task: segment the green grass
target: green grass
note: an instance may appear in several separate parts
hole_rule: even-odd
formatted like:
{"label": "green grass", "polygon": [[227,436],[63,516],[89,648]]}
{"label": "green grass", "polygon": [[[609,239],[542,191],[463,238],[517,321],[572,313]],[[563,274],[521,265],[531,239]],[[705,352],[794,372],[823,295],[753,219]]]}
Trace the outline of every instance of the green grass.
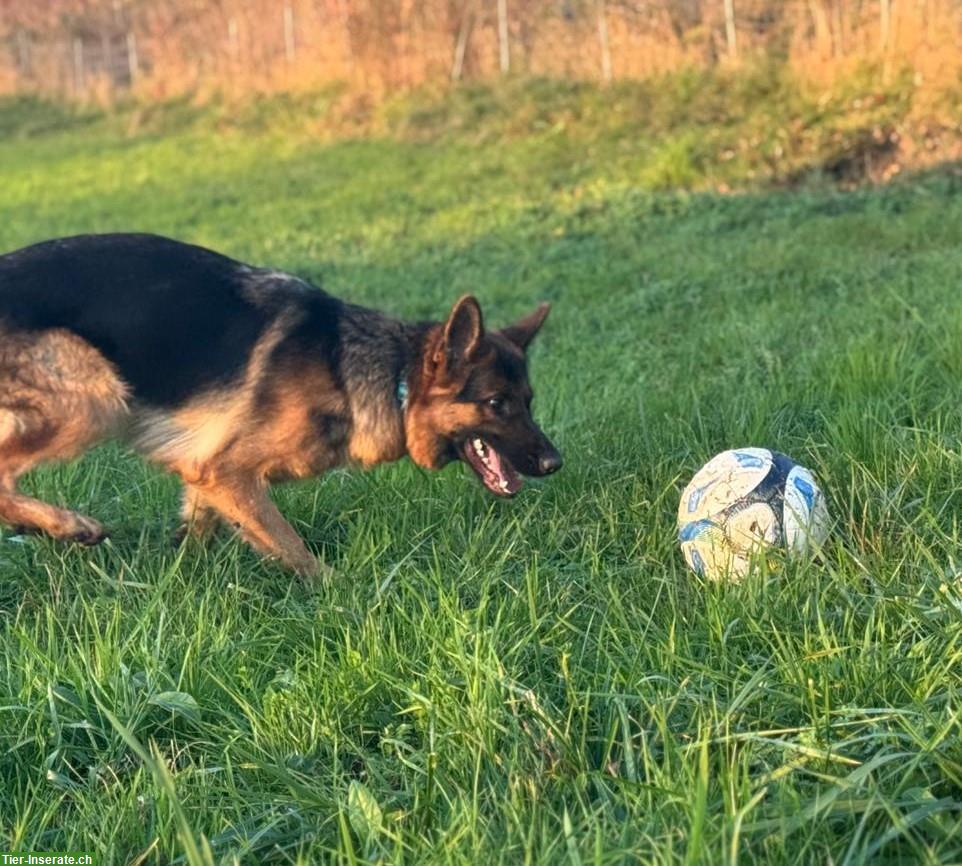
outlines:
{"label": "green grass", "polygon": [[594,177],[597,165],[605,165],[608,174],[630,175],[635,184],[651,190],[793,187],[826,178],[850,185],[888,175],[887,171],[931,164],[940,155],[957,154],[962,148],[962,101],[954,91],[942,94],[923,87],[912,71],[865,66],[834,82],[830,89],[792,75],[783,65],[767,63],[735,69],[687,70],[642,81],[621,81],[604,88],[589,83],[547,79],[510,78],[444,90],[420,89],[378,101],[334,86],[320,91],[228,99],[222,95],[184,96],[164,102],[126,101],[107,113],[89,105],[72,107],[28,97],[0,99],[0,137],[19,141],[21,147],[40,133],[69,132],[89,146],[107,147],[119,140],[153,138],[193,132],[203,137],[212,129],[228,135],[244,136],[269,130],[298,138],[337,140],[367,136],[411,144],[470,146],[473,150],[502,148],[507,142],[515,152],[535,150],[540,160],[564,161],[574,176]]}
{"label": "green grass", "polygon": [[[962,584],[959,580],[962,492],[962,182],[951,172],[846,195],[829,189],[725,196],[652,191],[690,145],[666,145],[663,159],[621,137],[593,150],[564,128],[495,137],[387,138],[334,142],[234,128],[216,133],[190,122],[171,135],[124,136],[97,124],[0,141],[0,250],[76,231],[151,230],[214,246],[232,255],[322,279],[331,292],[413,317],[439,316],[462,291],[477,292],[492,323],[505,322],[545,298],[556,306],[532,356],[537,415],[567,457],[563,472],[506,503],[492,500],[457,466],[431,476],[405,464],[283,488],[276,496],[300,532],[335,565],[338,575],[311,591],[232,540],[175,551],[165,541],[175,521],[176,483],[112,447],[30,478],[30,490],[98,516],[114,530],[110,543],[91,551],[5,535],[0,540],[0,849],[96,850],[102,863],[678,864],[939,864],[962,859]],[[718,449],[745,444],[775,446],[817,471],[837,522],[824,563],[800,563],[732,585],[709,585],[687,572],[674,543],[677,497],[688,476]]]}

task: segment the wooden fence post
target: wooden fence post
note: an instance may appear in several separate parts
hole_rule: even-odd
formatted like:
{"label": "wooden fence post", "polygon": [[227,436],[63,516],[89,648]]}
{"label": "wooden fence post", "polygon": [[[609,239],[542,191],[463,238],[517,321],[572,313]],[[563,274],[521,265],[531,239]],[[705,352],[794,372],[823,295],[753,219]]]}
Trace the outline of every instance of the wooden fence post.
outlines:
{"label": "wooden fence post", "polygon": [[464,62],[471,30],[473,25],[473,0],[466,0],[462,9],[462,16],[458,32],[451,72],[451,79],[456,82],[461,80],[463,73]]}
{"label": "wooden fence post", "polygon": [[30,41],[26,32],[23,28],[19,28],[16,32],[17,58],[18,77],[25,78],[30,76],[32,64],[31,62]]}
{"label": "wooden fence post", "polygon": [[139,60],[135,33],[132,30],[127,32],[126,38],[127,60],[129,76],[131,85],[135,84],[139,77]]}
{"label": "wooden fence post", "polygon": [[100,47],[101,57],[100,72],[103,79],[109,89],[113,91],[116,85],[114,61],[114,54],[110,37],[106,29],[101,29],[100,38]]}
{"label": "wooden fence post", "polygon": [[73,75],[74,91],[75,95],[79,95],[85,89],[84,72],[84,53],[83,42],[81,38],[75,37],[73,41]]}
{"label": "wooden fence post", "polygon": [[228,34],[229,52],[232,59],[236,61],[239,51],[238,27],[236,18],[231,17],[228,22]]}
{"label": "wooden fence post", "polygon": [[832,10],[833,54],[836,58],[843,56],[845,48],[844,35],[844,28],[842,14],[842,0],[833,0]]}
{"label": "wooden fence post", "polygon": [[601,58],[601,64],[602,78],[606,83],[611,81],[613,76],[609,37],[606,15],[606,5],[605,0],[598,0],[597,19],[598,34]]}
{"label": "wooden fence post", "polygon": [[507,6],[507,0],[497,0],[498,29],[499,39],[499,51],[500,69],[501,73],[507,73],[510,68],[510,57]]}
{"label": "wooden fence post", "polygon": [[727,47],[729,58],[733,60],[737,59],[737,36],[735,20],[734,0],[724,0],[724,7],[726,34]]}
{"label": "wooden fence post", "polygon": [[891,22],[892,0],[881,0],[880,5],[880,46],[882,53],[887,52],[890,46],[891,32]]}
{"label": "wooden fence post", "polygon": [[285,2],[283,11],[285,50],[285,55],[288,62],[294,62],[296,55],[295,28],[294,11],[290,2]]}

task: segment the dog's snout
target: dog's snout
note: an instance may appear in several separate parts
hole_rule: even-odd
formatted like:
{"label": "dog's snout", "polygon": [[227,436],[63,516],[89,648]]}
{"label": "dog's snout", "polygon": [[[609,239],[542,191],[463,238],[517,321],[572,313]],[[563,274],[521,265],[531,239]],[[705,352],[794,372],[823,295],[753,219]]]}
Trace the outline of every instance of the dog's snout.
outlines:
{"label": "dog's snout", "polygon": [[541,475],[549,475],[559,470],[563,466],[563,461],[560,454],[557,450],[552,450],[544,453],[539,457],[538,464]]}

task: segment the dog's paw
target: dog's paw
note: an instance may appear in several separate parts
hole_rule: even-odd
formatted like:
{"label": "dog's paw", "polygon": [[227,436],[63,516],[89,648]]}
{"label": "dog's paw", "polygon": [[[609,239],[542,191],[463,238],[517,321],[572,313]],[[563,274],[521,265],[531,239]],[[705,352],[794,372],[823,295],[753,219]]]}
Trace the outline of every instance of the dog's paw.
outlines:
{"label": "dog's paw", "polygon": [[170,546],[177,550],[187,539],[190,534],[188,524],[180,524],[169,536],[169,540]]}
{"label": "dog's paw", "polygon": [[305,555],[287,563],[302,579],[307,585],[314,585],[332,578],[336,572],[322,561],[313,555],[305,554]]}
{"label": "dog's paw", "polygon": [[108,536],[106,529],[97,521],[91,518],[78,516],[73,527],[63,536],[63,540],[86,546],[94,546],[104,541]]}

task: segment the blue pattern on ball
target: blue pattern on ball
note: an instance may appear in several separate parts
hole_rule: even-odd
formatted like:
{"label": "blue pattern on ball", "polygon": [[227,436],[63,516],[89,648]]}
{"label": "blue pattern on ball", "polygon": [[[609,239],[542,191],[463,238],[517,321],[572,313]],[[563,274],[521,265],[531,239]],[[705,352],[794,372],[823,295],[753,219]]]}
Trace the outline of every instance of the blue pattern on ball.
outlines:
{"label": "blue pattern on ball", "polygon": [[810,512],[814,506],[815,494],[814,488],[807,481],[797,476],[793,479],[794,485],[804,498]]}
{"label": "blue pattern on ball", "polygon": [[714,525],[712,521],[705,519],[693,521],[684,525],[679,531],[679,540],[683,542],[688,542],[695,538],[705,530],[712,527]]}
{"label": "blue pattern on ball", "polygon": [[760,468],[764,465],[765,461],[761,458],[754,455],[738,451],[734,451],[733,454],[735,458],[741,466],[751,468]]}
{"label": "blue pattern on ball", "polygon": [[688,509],[689,513],[694,512],[697,508],[705,492],[710,485],[710,484],[696,489],[690,496],[688,502]]}

